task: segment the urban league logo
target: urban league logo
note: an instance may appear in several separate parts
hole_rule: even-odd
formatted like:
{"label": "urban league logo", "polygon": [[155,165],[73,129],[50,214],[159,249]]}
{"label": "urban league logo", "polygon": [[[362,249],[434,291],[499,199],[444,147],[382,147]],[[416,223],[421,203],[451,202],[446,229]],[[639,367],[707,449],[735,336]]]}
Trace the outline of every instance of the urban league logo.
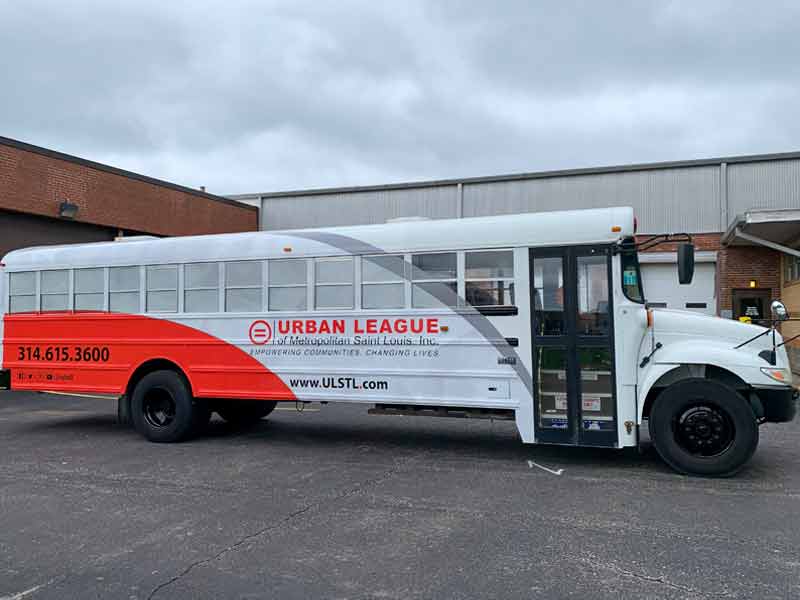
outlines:
{"label": "urban league logo", "polygon": [[251,325],[249,329],[249,337],[252,343],[256,345],[265,345],[271,341],[273,333],[271,325],[267,322],[263,320],[256,320]]}

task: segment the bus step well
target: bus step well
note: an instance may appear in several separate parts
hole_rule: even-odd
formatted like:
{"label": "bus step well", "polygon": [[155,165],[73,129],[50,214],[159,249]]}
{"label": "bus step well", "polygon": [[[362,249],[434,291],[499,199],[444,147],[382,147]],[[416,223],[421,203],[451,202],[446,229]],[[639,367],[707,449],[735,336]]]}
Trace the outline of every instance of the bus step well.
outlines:
{"label": "bus step well", "polygon": [[428,406],[424,405],[378,404],[368,410],[369,415],[392,415],[438,417],[507,420],[515,420],[515,411],[511,409],[497,409],[462,407]]}

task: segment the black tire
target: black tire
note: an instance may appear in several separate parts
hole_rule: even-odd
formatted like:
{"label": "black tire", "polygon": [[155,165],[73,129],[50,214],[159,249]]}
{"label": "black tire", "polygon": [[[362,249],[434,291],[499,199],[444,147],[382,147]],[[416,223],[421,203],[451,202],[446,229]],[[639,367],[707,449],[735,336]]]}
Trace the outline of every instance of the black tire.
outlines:
{"label": "black tire", "polygon": [[273,401],[243,400],[219,400],[215,406],[215,410],[226,422],[237,425],[249,425],[257,422],[267,416],[275,409],[277,402]]}
{"label": "black tire", "polygon": [[172,370],[162,370],[153,372],[143,377],[134,388],[131,400],[131,416],[136,430],[150,441],[166,443],[183,441],[195,433],[205,417],[207,423],[210,413],[205,402],[195,402],[185,378]]}
{"label": "black tire", "polygon": [[677,382],[664,390],[656,399],[649,417],[649,429],[652,442],[662,459],[675,470],[683,474],[714,477],[726,477],[734,475],[747,463],[757,448],[759,437],[758,425],[754,412],[745,399],[734,389],[716,381],[697,378],[692,378]]}

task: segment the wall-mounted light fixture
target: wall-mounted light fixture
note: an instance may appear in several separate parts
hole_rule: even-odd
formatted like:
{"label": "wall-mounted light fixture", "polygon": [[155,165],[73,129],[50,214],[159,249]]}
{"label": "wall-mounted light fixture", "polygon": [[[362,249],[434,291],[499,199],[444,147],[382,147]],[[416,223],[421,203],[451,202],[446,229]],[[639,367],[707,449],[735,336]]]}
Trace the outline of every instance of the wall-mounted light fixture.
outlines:
{"label": "wall-mounted light fixture", "polygon": [[59,217],[66,219],[74,219],[78,213],[79,207],[75,204],[71,203],[67,201],[62,201],[59,207]]}

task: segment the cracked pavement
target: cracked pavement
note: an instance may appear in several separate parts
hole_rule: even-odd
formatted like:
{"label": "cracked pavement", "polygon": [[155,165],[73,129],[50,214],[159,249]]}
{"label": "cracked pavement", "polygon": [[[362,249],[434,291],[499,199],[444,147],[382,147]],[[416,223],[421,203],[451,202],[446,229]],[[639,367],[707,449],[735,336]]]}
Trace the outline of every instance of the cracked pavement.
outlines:
{"label": "cracked pavement", "polygon": [[[525,446],[518,441],[513,423],[368,415],[364,406],[328,405],[317,411],[280,410],[254,428],[240,431],[214,420],[207,436],[179,445],[154,445],[115,423],[115,403],[96,399],[22,393],[0,393],[0,599],[91,598],[365,598],[799,598],[800,594],[800,449],[796,441],[800,424],[768,425],[761,429],[761,445],[750,465],[736,478],[727,480],[692,479],[672,474],[653,453]],[[564,472],[559,476],[529,466],[528,460]]]}

